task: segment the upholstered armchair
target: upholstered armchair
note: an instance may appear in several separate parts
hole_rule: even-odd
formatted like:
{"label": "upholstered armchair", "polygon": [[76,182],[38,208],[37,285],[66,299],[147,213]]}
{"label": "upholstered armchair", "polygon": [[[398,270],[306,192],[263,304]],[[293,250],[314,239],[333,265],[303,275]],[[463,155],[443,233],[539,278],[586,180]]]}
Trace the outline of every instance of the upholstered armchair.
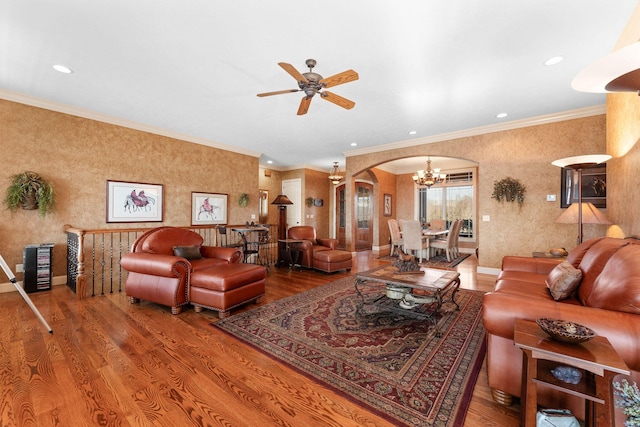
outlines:
{"label": "upholstered armchair", "polygon": [[207,246],[202,246],[203,238],[197,233],[186,229],[170,227],[159,227],[148,231],[139,236],[132,245],[130,253],[123,255],[121,262],[121,267],[129,272],[126,282],[126,293],[134,303],[145,300],[171,307],[172,314],[177,314],[181,312],[183,306],[188,303],[188,286],[190,276],[193,272],[211,267],[233,263],[238,263],[243,256],[237,248],[227,248]]}
{"label": "upholstered armchair", "polygon": [[311,226],[293,226],[288,231],[288,239],[304,240],[304,242],[296,243],[300,252],[300,263],[303,267],[314,268],[314,258],[313,254],[318,251],[323,251],[336,250],[339,240],[331,238],[317,238],[315,228]]}

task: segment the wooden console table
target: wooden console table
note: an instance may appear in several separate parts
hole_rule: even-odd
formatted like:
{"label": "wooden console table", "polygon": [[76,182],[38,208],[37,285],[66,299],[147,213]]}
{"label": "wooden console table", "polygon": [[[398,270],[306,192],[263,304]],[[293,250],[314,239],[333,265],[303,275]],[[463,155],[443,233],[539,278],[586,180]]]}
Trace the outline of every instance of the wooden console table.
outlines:
{"label": "wooden console table", "polygon": [[[578,344],[570,344],[552,340],[535,322],[518,319],[515,324],[514,337],[515,345],[523,350],[522,392],[521,397],[521,425],[525,427],[535,427],[537,408],[537,384],[543,384],[557,390],[585,399],[585,426],[615,426],[612,380],[616,374],[630,374],[630,370],[605,337],[597,336],[589,341]],[[560,365],[572,366],[581,370],[583,379],[577,384],[571,384],[560,381],[552,375],[551,370]]]}

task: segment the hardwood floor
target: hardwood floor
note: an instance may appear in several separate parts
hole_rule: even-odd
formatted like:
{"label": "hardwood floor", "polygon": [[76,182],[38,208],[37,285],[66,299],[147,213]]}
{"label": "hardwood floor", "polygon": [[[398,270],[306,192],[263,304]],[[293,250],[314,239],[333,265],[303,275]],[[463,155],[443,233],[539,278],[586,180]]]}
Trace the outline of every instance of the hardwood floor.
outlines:
{"label": "hardwood floor", "polygon": [[[80,301],[64,286],[55,286],[53,290],[29,295],[54,331],[49,334],[17,292],[0,294],[0,417],[2,426],[74,426],[78,425],[167,426],[392,426],[389,422],[209,325],[219,319],[213,311],[195,312],[190,307],[177,316],[171,315],[171,309],[143,301],[140,305],[131,305],[124,293],[99,296]],[[267,292],[262,304],[372,268],[380,264],[369,252],[358,252],[351,273],[326,274],[312,271],[292,271],[274,268],[267,281]],[[465,426],[519,426],[519,410],[517,406],[506,408],[493,403],[487,383],[484,366],[473,395]],[[493,277],[476,274],[476,259],[472,256],[459,265],[462,287],[486,291],[493,288]]]}

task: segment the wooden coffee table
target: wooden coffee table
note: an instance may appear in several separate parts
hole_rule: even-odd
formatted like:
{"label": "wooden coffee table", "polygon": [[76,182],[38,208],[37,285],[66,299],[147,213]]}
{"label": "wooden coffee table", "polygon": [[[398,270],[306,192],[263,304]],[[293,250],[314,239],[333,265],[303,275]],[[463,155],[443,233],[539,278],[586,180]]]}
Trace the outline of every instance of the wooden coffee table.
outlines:
{"label": "wooden coffee table", "polygon": [[[356,315],[364,315],[381,311],[390,311],[405,315],[431,320],[436,330],[436,336],[442,336],[437,324],[436,315],[444,303],[450,302],[456,305],[456,310],[460,310],[455,297],[460,285],[459,273],[451,270],[428,268],[421,268],[420,273],[399,273],[397,268],[392,265],[387,265],[357,274],[355,281],[355,289],[361,300],[356,311]],[[364,286],[380,288],[381,294],[367,300],[361,290]],[[420,290],[418,294],[414,294],[413,290]],[[443,299],[448,293],[450,298]]]}
{"label": "wooden coffee table", "polygon": [[[515,345],[523,350],[523,363],[521,405],[521,425],[525,427],[535,427],[537,408],[537,384],[544,384],[554,389],[585,399],[585,426],[615,426],[615,420],[613,406],[612,378],[618,374],[630,375],[630,370],[605,337],[597,336],[589,341],[577,344],[569,344],[554,340],[539,327],[535,322],[517,319],[515,324],[514,335]],[[575,385],[563,382],[555,378],[550,371],[559,365],[566,365],[580,369],[583,374],[581,381]]]}

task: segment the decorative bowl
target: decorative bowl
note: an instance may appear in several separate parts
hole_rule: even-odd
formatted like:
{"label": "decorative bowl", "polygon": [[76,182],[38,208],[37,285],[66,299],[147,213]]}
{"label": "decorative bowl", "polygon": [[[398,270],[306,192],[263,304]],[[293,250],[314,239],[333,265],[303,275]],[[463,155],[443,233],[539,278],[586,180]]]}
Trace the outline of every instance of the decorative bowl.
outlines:
{"label": "decorative bowl", "polygon": [[393,299],[400,300],[404,297],[404,295],[410,291],[410,288],[406,287],[387,285],[386,288],[386,294],[387,298]]}
{"label": "decorative bowl", "polygon": [[563,248],[551,248],[549,251],[552,256],[557,257],[563,257],[568,255],[568,252]]}
{"label": "decorative bowl", "polygon": [[541,318],[536,320],[536,323],[548,334],[555,340],[568,343],[578,343],[587,341],[595,337],[596,335],[594,331],[587,327],[576,323],[559,319]]}

